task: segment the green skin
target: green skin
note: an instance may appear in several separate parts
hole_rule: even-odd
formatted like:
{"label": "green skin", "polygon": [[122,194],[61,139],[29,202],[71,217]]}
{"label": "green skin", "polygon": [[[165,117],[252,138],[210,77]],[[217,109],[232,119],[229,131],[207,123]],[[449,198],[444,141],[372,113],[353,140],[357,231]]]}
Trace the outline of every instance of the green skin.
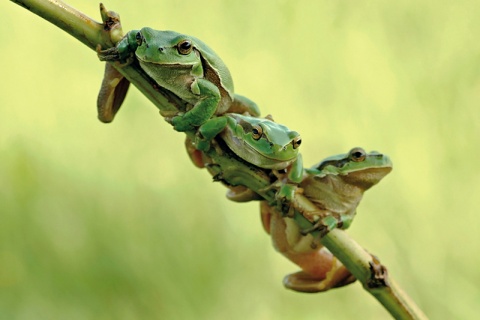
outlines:
{"label": "green skin", "polygon": [[362,198],[364,192],[377,183],[392,170],[392,163],[388,157],[376,152],[366,153],[362,148],[354,148],[348,153],[329,157],[310,169],[306,169],[306,175],[299,185],[298,193],[291,205],[296,211],[314,223],[313,227],[302,230],[296,220],[299,216],[287,217],[278,211],[275,206],[268,205],[266,201],[262,203],[262,220],[265,228],[272,237],[273,244],[277,250],[293,262],[301,267],[303,271],[286,276],[284,280],[284,286],[293,290],[303,292],[316,292],[323,291],[348,284],[355,280],[344,266],[327,250],[320,244],[319,239],[335,227],[345,229],[349,227],[355,215],[357,207]]}
{"label": "green skin", "polygon": [[[220,117],[212,118],[200,127],[198,131],[196,145],[198,150],[207,151],[210,146],[210,141],[218,135],[236,155],[250,163],[261,168],[277,170],[282,170],[288,167],[292,164],[295,164],[295,168],[302,167],[301,159],[299,160],[298,148],[302,142],[298,132],[290,130],[285,126],[277,123],[269,119],[230,113]],[[293,181],[300,181],[303,171],[301,168],[299,173],[298,170],[291,170]]]}
{"label": "green skin", "polygon": [[[244,115],[228,113],[222,116],[211,119],[201,126],[194,137],[188,136],[185,142],[185,146],[192,162],[199,168],[207,168],[213,176],[219,178],[219,172],[224,172],[230,168],[213,169],[217,166],[207,154],[211,147],[215,148],[220,155],[223,151],[213,139],[218,137],[226,143],[228,148],[239,158],[248,161],[251,167],[251,172],[261,172],[265,175],[270,174],[259,169],[272,169],[277,176],[285,175],[275,170],[282,170],[287,169],[286,180],[297,183],[301,181],[303,175],[302,156],[297,150],[301,143],[300,135],[284,126],[275,122],[270,118],[258,118]],[[236,183],[226,183],[229,190],[227,198],[236,202],[245,202],[263,199],[258,194],[247,188],[248,182],[243,180],[251,178],[234,174]]]}
{"label": "green skin", "polygon": [[176,115],[171,120],[175,130],[180,131],[186,131],[193,130],[204,123],[214,115],[221,115],[228,111],[241,113],[246,112],[255,116],[259,116],[259,110],[255,103],[245,97],[234,94],[233,82],[229,70],[217,54],[199,39],[172,31],[160,31],[146,27],[139,30],[131,30],[115,47],[97,52],[101,61],[127,61],[133,54],[139,62],[140,66],[159,86],[172,92],[177,96],[191,105],[187,112]]}
{"label": "green skin", "polygon": [[305,197],[322,210],[301,210],[302,215],[310,221],[314,223],[313,227],[302,231],[304,234],[318,230],[322,236],[336,227],[344,229],[349,227],[355,215],[358,204],[362,198],[364,192],[376,184],[387,174],[392,170],[392,164],[389,157],[374,151],[369,153],[360,148],[354,148],[348,153],[329,157],[306,171],[307,175],[298,186]]}
{"label": "green skin", "polygon": [[[227,113],[223,116],[212,118],[199,128],[194,138],[189,136],[186,141],[186,149],[192,161],[197,167],[211,169],[214,164],[206,154],[213,145],[221,154],[222,150],[211,141],[218,136],[225,142],[228,147],[235,155],[244,160],[253,166],[266,169],[272,169],[277,176],[287,176],[284,180],[299,183],[303,176],[303,164],[301,155],[298,151],[301,141],[300,135],[296,131],[292,131],[280,124],[274,122],[271,118],[260,118],[244,115]],[[230,189],[227,196],[231,201],[244,202],[261,199],[256,193],[245,187],[246,183],[242,183],[242,177],[237,177],[238,181],[235,185],[227,185]],[[277,171],[287,169],[288,174],[283,174]],[[210,172],[215,176],[218,172],[214,170]]]}

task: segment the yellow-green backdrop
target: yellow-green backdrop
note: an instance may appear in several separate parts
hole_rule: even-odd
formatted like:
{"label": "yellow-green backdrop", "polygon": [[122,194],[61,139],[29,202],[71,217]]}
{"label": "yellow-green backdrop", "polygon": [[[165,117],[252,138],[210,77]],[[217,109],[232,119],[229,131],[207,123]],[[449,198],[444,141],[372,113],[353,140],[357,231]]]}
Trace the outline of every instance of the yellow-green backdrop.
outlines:
{"label": "yellow-green backdrop", "polygon": [[[237,204],[224,198],[225,188],[190,163],[183,146],[184,135],[173,130],[144,97],[132,88],[114,123],[105,126],[96,119],[96,97],[104,70],[95,53],[56,27],[9,1],[2,1],[0,32],[1,83],[0,90],[0,319],[373,319],[389,317],[382,307],[357,284],[322,294],[308,295],[285,290],[280,282],[284,275],[298,268],[275,252],[261,227],[257,203]],[[349,234],[381,259],[396,280],[432,319],[473,319],[480,315],[479,229],[480,177],[477,166],[480,156],[480,2],[461,0],[446,4],[435,1],[152,1],[111,1],[104,4],[121,15],[125,32],[145,26],[174,30],[199,37],[212,47],[231,69],[237,92],[257,101],[264,115],[268,114],[303,135],[302,151],[306,165],[357,146],[389,154],[395,163],[393,172],[365,195]],[[71,0],[69,4],[98,19],[97,1]]]}

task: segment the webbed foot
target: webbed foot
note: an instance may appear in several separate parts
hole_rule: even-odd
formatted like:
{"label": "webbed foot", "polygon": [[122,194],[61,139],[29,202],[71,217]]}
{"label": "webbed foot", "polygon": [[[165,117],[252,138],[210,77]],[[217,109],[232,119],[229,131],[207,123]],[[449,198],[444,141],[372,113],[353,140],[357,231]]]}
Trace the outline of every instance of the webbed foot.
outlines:
{"label": "webbed foot", "polygon": [[340,264],[338,265],[332,270],[327,273],[326,278],[320,280],[314,278],[302,271],[285,276],[283,283],[286,288],[299,292],[310,293],[324,292],[330,289],[344,286],[354,282],[357,279],[349,272],[347,268]]}

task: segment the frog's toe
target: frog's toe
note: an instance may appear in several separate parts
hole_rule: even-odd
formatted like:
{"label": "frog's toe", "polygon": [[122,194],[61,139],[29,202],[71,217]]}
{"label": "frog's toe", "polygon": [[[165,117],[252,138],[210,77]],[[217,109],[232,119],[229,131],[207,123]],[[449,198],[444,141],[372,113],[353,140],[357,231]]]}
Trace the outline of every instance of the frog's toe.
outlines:
{"label": "frog's toe", "polygon": [[299,292],[310,293],[320,292],[328,290],[329,288],[324,282],[324,280],[320,280],[314,279],[306,273],[302,271],[296,273],[290,274],[284,277],[283,282],[284,286],[289,289]]}
{"label": "frog's toe", "polygon": [[285,276],[283,283],[286,288],[299,292],[310,293],[324,292],[330,289],[344,286],[354,282],[356,279],[343,265],[342,267],[333,271],[329,272],[324,279],[318,279],[314,278],[305,272],[301,271],[296,273]]}
{"label": "frog's toe", "polygon": [[229,189],[226,195],[227,198],[232,201],[237,202],[246,202],[258,200],[263,200],[263,198],[255,192],[252,190],[244,186],[240,185],[238,186],[229,186]]}

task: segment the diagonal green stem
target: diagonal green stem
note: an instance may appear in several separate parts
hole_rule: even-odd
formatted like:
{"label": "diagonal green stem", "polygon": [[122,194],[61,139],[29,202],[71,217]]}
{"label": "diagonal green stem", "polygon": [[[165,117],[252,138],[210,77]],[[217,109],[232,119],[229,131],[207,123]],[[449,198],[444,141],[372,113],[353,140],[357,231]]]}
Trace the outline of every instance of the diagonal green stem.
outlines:
{"label": "diagonal green stem", "polygon": [[[398,286],[386,272],[386,268],[379,264],[378,260],[372,256],[342,230],[334,229],[320,240],[351,272],[363,285],[366,290],[370,293],[397,319],[427,319],[423,313],[409,297]],[[111,35],[104,30],[104,24],[95,21],[61,1],[55,0],[10,0],[49,21],[73,36],[94,51],[99,44],[103,49],[109,47],[121,37],[121,28],[119,27],[114,35],[115,39],[110,39]],[[271,189],[267,188],[270,184],[270,180],[267,174],[259,168],[255,168],[229,155],[213,148],[206,153],[218,167],[214,166],[209,169],[213,174],[217,173],[224,180],[235,186],[238,181],[247,181],[247,187],[259,194],[267,200],[272,201],[274,196]],[[161,114],[165,116],[185,107],[182,101],[169,92],[155,87],[141,69],[132,65],[121,68],[113,64],[117,69],[160,109]],[[303,229],[312,225],[297,212],[295,216],[296,221]],[[384,279],[373,279],[375,266],[383,272]],[[186,132],[190,138],[194,138],[194,133]],[[101,15],[105,23],[105,10]]]}
{"label": "diagonal green stem", "polygon": [[[61,1],[57,0],[10,0],[13,2],[36,14],[57,26],[93,50],[99,45],[103,48],[111,47],[115,43],[122,37],[121,27],[115,35],[115,39],[110,39],[110,33],[104,30],[104,24],[96,21]],[[167,116],[172,115],[178,111],[178,106],[183,106],[183,102],[171,93],[153,86],[151,80],[139,67],[132,65],[124,66],[120,68],[117,64],[112,64],[115,68],[141,91],[153,104],[159,108],[162,115]]]}
{"label": "diagonal green stem", "polygon": [[101,37],[103,26],[102,24],[97,22],[61,1],[51,0],[13,0],[11,1],[21,6],[54,24],[74,37],[92,49],[95,49],[98,44],[103,42]]}
{"label": "diagonal green stem", "polygon": [[397,284],[391,277],[387,275],[387,286],[369,287],[372,273],[370,264],[372,261],[372,256],[347,234],[344,230],[334,229],[322,239],[322,243],[338,258],[363,285],[366,290],[371,294],[389,311],[391,315],[397,319],[428,319],[425,315],[414,302]]}

